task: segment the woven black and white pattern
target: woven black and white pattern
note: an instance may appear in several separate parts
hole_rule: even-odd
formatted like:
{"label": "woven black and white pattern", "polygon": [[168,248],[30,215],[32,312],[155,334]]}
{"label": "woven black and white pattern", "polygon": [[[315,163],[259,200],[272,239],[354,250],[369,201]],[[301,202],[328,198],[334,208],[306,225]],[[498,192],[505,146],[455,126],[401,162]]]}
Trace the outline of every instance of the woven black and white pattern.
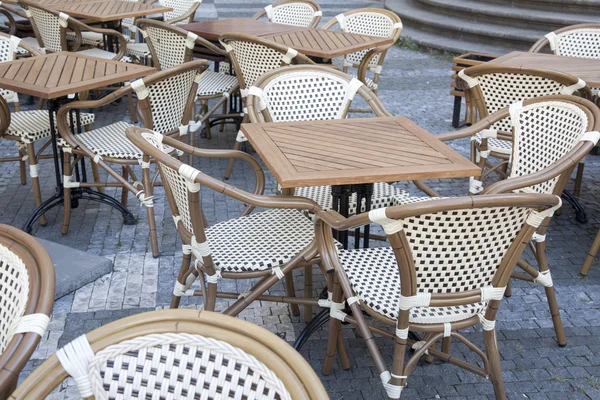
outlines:
{"label": "woven black and white pattern", "polygon": [[[395,22],[388,16],[382,13],[374,12],[360,12],[344,16],[344,27],[343,31],[349,33],[373,36],[386,37],[390,37],[394,35],[395,27]],[[361,51],[349,54],[345,56],[347,62],[355,65],[360,64],[366,53],[372,49],[361,50]],[[379,55],[376,55],[370,62],[369,67],[376,66],[379,62]]]}
{"label": "woven black and white pattern", "polygon": [[[386,207],[393,205],[394,198],[401,198],[410,197],[409,193],[403,190],[386,183],[374,183],[373,194],[371,198],[371,209]],[[312,187],[306,187],[296,188],[294,195],[309,198],[315,201],[323,210],[332,210],[332,205],[331,186],[314,186]],[[352,215],[356,214],[357,204],[357,196],[354,192],[350,198],[349,214]],[[361,212],[365,212],[365,204],[363,199]]]}
{"label": "woven black and white pattern", "polygon": [[110,125],[76,135],[76,139],[84,145],[94,153],[103,156],[125,159],[141,159],[143,154],[126,136],[125,130],[133,125],[120,121]]}
{"label": "woven black and white pattern", "polygon": [[260,77],[264,74],[281,67],[282,61],[284,54],[276,50],[257,43],[234,40],[227,43],[233,50],[233,55],[241,71],[244,83],[246,88],[250,88],[256,81]]}
{"label": "woven black and white pattern", "polygon": [[269,18],[269,21],[275,23],[305,27],[311,26],[315,17],[315,13],[316,11],[311,4],[307,3],[295,2],[297,3],[288,3],[272,7],[272,14]]}
{"label": "woven black and white pattern", "polygon": [[[85,32],[81,32],[81,45],[87,45],[96,47],[100,47],[104,45],[104,38],[103,34],[95,32],[87,31],[83,31]],[[77,35],[73,32],[67,32],[66,35],[68,40],[75,40]]]}
{"label": "woven black and white pattern", "polygon": [[[41,50],[41,49],[37,40],[37,38],[33,37],[26,37],[21,39],[21,41],[33,48],[36,49]],[[15,52],[20,55],[25,55],[30,53],[27,50],[22,47],[18,47]]]}
{"label": "woven black and white pattern", "polygon": [[[18,136],[29,141],[37,141],[42,139],[49,138],[51,134],[49,116],[48,112],[44,110],[31,110],[29,111],[22,111],[11,113],[11,123],[7,132],[10,135]],[[93,123],[95,118],[93,113],[80,113],[81,123],[82,126],[88,125]]]}
{"label": "woven black and white pattern", "polygon": [[25,312],[29,296],[29,278],[26,266],[22,260],[13,252],[7,247],[0,245],[0,352],[1,355],[12,338],[17,324],[21,319]]}
{"label": "woven black and white pattern", "polygon": [[59,19],[57,16],[35,7],[29,7],[28,10],[35,25],[44,48],[49,51],[56,52],[63,51],[61,40],[61,31]]}
{"label": "woven black and white pattern", "polygon": [[228,92],[238,83],[236,76],[223,73],[213,72],[215,71],[207,70],[202,73],[198,86],[197,97],[212,96]]}
{"label": "woven black and white pattern", "polygon": [[299,253],[310,243],[314,236],[314,228],[312,222],[297,210],[283,209],[272,209],[216,224],[206,230],[207,239],[212,252],[213,261],[221,270],[234,272],[251,271],[261,271],[280,266],[290,260]]}
{"label": "woven black and white pattern", "polygon": [[[397,262],[392,249],[385,246],[385,248],[375,248],[351,250],[343,250],[340,254],[340,259],[355,292],[364,305],[393,320],[397,320],[399,313],[400,285],[400,279]],[[419,307],[411,309],[410,322],[427,324],[431,323],[454,322],[469,318],[481,312],[486,307],[482,302],[470,305],[447,307]]]}
{"label": "woven black and white pattern", "polygon": [[[494,138],[488,138],[487,141],[488,146],[488,150],[497,153],[508,155],[512,154],[512,142],[505,140]],[[480,146],[482,142],[482,138],[480,133],[477,133],[475,136],[476,143]]]}
{"label": "woven black and white pattern", "polygon": [[196,70],[189,70],[159,81],[153,84],[148,86],[149,98],[153,124],[152,129],[162,134],[168,134],[179,130],[185,111],[188,99],[198,71]]}
{"label": "woven black and white pattern", "polygon": [[555,54],[563,56],[600,59],[600,28],[579,28],[557,34],[556,41],[556,46],[554,50]]}
{"label": "woven black and white pattern", "polygon": [[147,44],[145,43],[129,43],[131,44],[127,44],[126,55],[129,56],[133,56],[138,58],[139,59],[146,57],[150,54],[150,52]]}
{"label": "woven black and white pattern", "polygon": [[[172,11],[165,12],[163,15],[165,21],[179,17],[183,15],[187,12],[197,3],[201,3],[203,0],[159,0],[160,5],[172,8]],[[185,20],[176,22],[175,25],[181,24],[185,24],[189,22],[186,18]]]}

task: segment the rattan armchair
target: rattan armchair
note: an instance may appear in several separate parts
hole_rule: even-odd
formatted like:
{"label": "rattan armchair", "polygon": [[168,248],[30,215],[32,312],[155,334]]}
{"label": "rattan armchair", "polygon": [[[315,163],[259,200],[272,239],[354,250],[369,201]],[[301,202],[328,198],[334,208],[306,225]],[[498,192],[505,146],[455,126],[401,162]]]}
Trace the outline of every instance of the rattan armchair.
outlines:
{"label": "rattan armchair", "polygon": [[269,22],[304,27],[311,27],[316,28],[322,17],[322,10],[317,2],[310,0],[283,0],[267,6],[252,16],[252,19],[258,20],[265,16],[268,18]]}
{"label": "rattan armchair", "polygon": [[[20,37],[24,43],[30,47],[32,47],[39,51],[40,49],[32,27],[28,17],[23,9],[17,6],[10,6],[6,4],[0,4],[0,12],[6,17],[7,21],[5,22],[6,28],[2,30],[2,32]],[[30,54],[25,47],[18,47],[17,53],[24,56]]]}
{"label": "rattan armchair", "polygon": [[[403,26],[400,18],[390,10],[371,8],[362,8],[339,14],[333,19],[323,25],[322,29],[330,29],[337,26],[344,32],[374,36],[389,37],[393,38],[395,43],[400,36]],[[343,61],[343,71],[347,73],[350,72],[350,68],[357,68],[357,77],[377,95],[378,83],[382,70],[384,60],[388,50],[393,44],[346,54]],[[368,112],[371,110],[353,110],[353,112]],[[372,73],[372,78],[367,76],[367,72]]]}
{"label": "rattan armchair", "polygon": [[[161,71],[137,80],[101,99],[92,101],[77,101],[66,104],[58,112],[58,128],[62,138],[59,142],[64,153],[63,164],[65,200],[62,233],[67,234],[69,227],[71,207],[70,192],[72,188],[83,187],[123,187],[121,203],[126,206],[128,191],[133,192],[146,207],[150,234],[150,242],[153,256],[157,257],[159,253],[153,205],[153,179],[150,174],[150,160],[143,161],[141,151],[125,137],[125,130],[133,125],[121,121],[83,133],[73,134],[67,123],[70,111],[102,107],[133,92],[137,94],[139,111],[143,125],[165,134],[181,137],[187,134],[190,117],[189,113],[197,88],[197,81],[208,64],[204,61],[193,61],[173,68]],[[90,157],[94,163],[108,172],[118,182],[77,182],[72,175],[73,165],[82,157]],[[132,167],[139,164],[142,169],[142,179],[137,178]],[[108,163],[122,166],[122,175],[116,172]],[[128,182],[129,177],[134,183]]]}
{"label": "rattan armchair", "polygon": [[[250,87],[254,85],[257,79],[266,73],[291,64],[315,64],[312,60],[295,50],[276,43],[245,34],[226,33],[220,38],[220,42],[227,52],[239,83],[240,92],[244,105],[244,114],[242,124],[249,121],[246,111],[246,98]],[[239,130],[233,150],[238,150],[243,142],[247,141],[243,133]],[[231,159],[227,167],[224,178],[229,180],[234,164],[234,159]]]}
{"label": "rattan armchair", "polygon": [[[144,161],[154,159],[157,163],[165,191],[182,244],[183,259],[173,293],[171,308],[179,307],[181,296],[204,296],[204,309],[214,310],[217,297],[236,300],[223,312],[228,315],[235,316],[255,300],[283,302],[291,304],[294,315],[299,315],[298,304],[317,306],[317,300],[312,298],[312,281],[306,280],[304,298],[296,298],[291,270],[318,263],[313,224],[302,212],[318,213],[322,209],[310,199],[290,196],[263,196],[265,181],[264,172],[255,158],[243,152],[231,150],[209,150],[197,148],[152,131],[134,127],[127,130],[127,137],[144,152]],[[254,174],[255,186],[253,192],[245,192],[207,175],[167,153],[169,148],[174,148],[186,155],[204,158],[233,158],[243,161]],[[208,226],[202,209],[200,185],[242,202],[247,206],[240,217]],[[235,279],[261,278],[247,293],[218,292],[220,278]],[[284,278],[287,296],[265,295],[267,290]],[[268,210],[250,214],[254,207],[260,207]],[[191,287],[197,279],[200,284],[200,291]]]}
{"label": "rattan armchair", "polygon": [[45,332],[49,322],[54,302],[55,288],[55,280],[53,263],[47,252],[39,242],[31,236],[13,227],[6,225],[0,225],[0,290],[1,294],[0,303],[0,399],[5,400],[16,387],[19,374],[31,356]]}
{"label": "rattan armchair", "polygon": [[206,311],[186,310],[159,310],[136,315],[113,322],[79,337],[61,349],[28,376],[9,399],[16,400],[38,400],[46,397],[55,388],[70,376],[74,378],[82,398],[91,399],[118,398],[227,399],[328,400],[328,394],[309,364],[282,339],[262,328],[245,321]]}
{"label": "rattan armchair", "polygon": [[[475,108],[470,115],[477,115],[480,120],[516,102],[542,96],[563,94],[570,95],[583,92],[584,97],[589,97],[589,90],[584,81],[569,75],[552,71],[530,70],[517,67],[509,67],[491,64],[485,64],[460,71],[458,75],[461,79],[465,87],[465,95],[469,97],[471,105]],[[512,150],[511,120],[507,118],[497,122],[484,138],[481,133],[473,137],[471,144],[471,159],[482,167],[482,173],[478,180],[482,183],[490,174],[495,173],[502,178],[506,178]],[[501,161],[493,165],[488,157],[496,158]]]}
{"label": "rattan armchair", "polygon": [[[331,287],[329,338],[323,370],[328,375],[337,352],[343,367],[351,367],[343,345],[340,326],[342,321],[358,326],[373,359],[388,397],[398,400],[417,362],[425,353],[488,378],[492,382],[497,400],[505,397],[495,326],[497,312],[516,262],[538,227],[561,203],[559,196],[536,194],[505,194],[441,199],[374,210],[345,219],[324,212],[316,217],[316,236],[324,266],[335,273]],[[369,223],[381,224],[388,237],[390,247],[338,251],[332,238],[332,229],[349,230]],[[483,367],[451,356],[449,346],[451,339],[457,339],[482,358]],[[373,334],[394,340],[392,367],[389,371]],[[479,325],[483,327],[485,353],[462,335],[459,330]],[[424,340],[415,343],[408,340],[409,331],[425,333]],[[441,339],[445,342],[442,351],[435,349],[435,343]],[[376,321],[376,325],[368,324],[363,311]],[[345,313],[344,298],[352,311],[351,316]],[[323,221],[329,216],[338,218],[334,224]],[[410,344],[415,351],[405,363]],[[382,323],[392,329],[381,328]]]}
{"label": "rattan armchair", "polygon": [[[265,73],[249,90],[246,102],[250,123],[324,120],[345,119],[355,97],[362,99],[376,116],[391,116],[374,93],[357,79],[345,73],[321,66],[298,65]],[[408,196],[406,192],[386,183],[375,183],[371,204],[374,209],[391,205],[394,197],[400,198]],[[322,209],[328,210],[332,208],[331,186],[295,188],[294,195],[310,198],[319,204]],[[350,213],[355,214],[358,207],[355,193],[350,200]]]}

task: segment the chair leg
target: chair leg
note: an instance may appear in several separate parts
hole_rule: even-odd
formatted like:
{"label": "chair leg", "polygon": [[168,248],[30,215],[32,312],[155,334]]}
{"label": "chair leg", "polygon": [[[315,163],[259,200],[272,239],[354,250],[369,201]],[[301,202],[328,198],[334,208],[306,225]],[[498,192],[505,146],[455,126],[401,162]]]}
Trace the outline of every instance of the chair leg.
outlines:
{"label": "chair leg", "polygon": [[[567,340],[564,330],[556,297],[554,286],[545,286],[545,290],[549,307],[559,346],[563,347],[566,346]],[[536,242],[536,257],[538,264],[540,273],[549,272],[549,266],[547,260],[545,242]]]}
{"label": "chair leg", "polygon": [[[205,127],[206,139],[211,139],[212,137],[210,123],[210,118],[207,118],[204,123]],[[208,105],[208,101],[206,100],[201,100],[201,112],[203,116],[207,114],[209,111]]]}
{"label": "chair leg", "polygon": [[489,363],[489,372],[488,370],[489,377],[493,385],[496,399],[499,400],[506,399],[506,397],[502,375],[499,350],[497,345],[496,330],[494,329],[487,331],[485,329],[483,333],[484,337],[484,341]]}
{"label": "chair leg", "polygon": [[[149,206],[146,206],[147,216],[149,228],[149,232],[152,255],[155,259],[158,257],[160,253],[158,243],[157,232],[155,218],[154,206],[153,204]],[[142,175],[143,184],[144,196],[147,200],[153,197],[153,187],[149,166],[146,168],[142,167]]]}
{"label": "chair leg", "polygon": [[133,101],[133,96],[131,92],[129,94],[128,92],[127,98],[128,106],[129,110],[132,120],[134,123],[138,123],[138,119],[136,107],[135,109]]}
{"label": "chair leg", "polygon": [[[225,114],[227,113],[227,109],[228,103],[226,100],[223,104],[222,109],[222,113]],[[219,131],[222,132],[224,131],[225,124],[225,120],[222,120],[220,124]]]}
{"label": "chair leg", "polygon": [[580,196],[583,177],[583,173],[585,165],[585,158],[584,158],[579,162],[578,166],[574,185],[573,196],[578,197]]}
{"label": "chair leg", "polygon": [[[128,200],[128,190],[123,185],[121,193],[121,204],[125,207],[127,206]],[[127,169],[125,165],[123,165],[122,168],[122,176],[125,181],[127,181],[129,176],[128,170]]]}
{"label": "chair leg", "polygon": [[[230,158],[228,163],[226,171],[224,175],[224,179],[226,180],[229,179],[232,171],[235,160],[232,158]],[[241,142],[236,140],[236,141],[233,147],[233,150],[239,150],[241,145]]]}
{"label": "chair leg", "polygon": [[[69,186],[65,185],[63,189],[64,197],[64,211],[62,227],[61,233],[65,236],[68,232],[70,222],[71,210],[71,190]],[[63,163],[63,173],[65,177],[71,177],[72,173],[71,168],[71,153],[67,152],[64,152]]]}
{"label": "chair leg", "polygon": [[581,269],[580,274],[584,276],[587,276],[594,260],[600,248],[600,230],[596,236],[591,246],[587,256]]}
{"label": "chair leg", "polygon": [[[94,181],[94,182],[98,183],[101,182],[98,165],[94,162],[93,161],[89,164],[91,164],[92,173]],[[100,193],[104,193],[104,187],[97,187],[98,192]]]}
{"label": "chair leg", "polygon": [[[184,253],[183,256],[177,280],[181,285],[185,284],[185,277],[186,273],[189,269],[191,264],[191,253],[189,254]],[[174,293],[171,300],[170,307],[172,309],[178,308],[180,303],[181,297]]]}
{"label": "chair leg", "polygon": [[[312,292],[313,270],[313,265],[309,265],[304,268],[304,299],[312,299]],[[312,306],[308,304],[304,306],[304,322],[307,323],[312,320]]]}
{"label": "chair leg", "polygon": [[[341,321],[335,318],[330,318],[329,322],[328,341],[325,357],[323,363],[322,372],[325,376],[331,374],[336,353],[340,356],[340,361],[348,361],[347,368],[343,369],[349,369],[349,361],[346,353],[345,356],[345,360],[343,360],[342,355],[337,350],[341,350],[345,353],[345,348],[343,345],[343,337],[339,338],[342,334],[341,329]],[[342,289],[337,278],[334,277],[332,301],[334,303],[341,303],[343,300],[343,294]],[[339,345],[340,339],[342,343],[341,349]]]}
{"label": "chair leg", "polygon": [[[291,297],[295,297],[295,291],[292,270],[291,272],[285,275],[285,287],[286,285],[287,296]],[[300,312],[298,304],[290,304],[291,311],[294,316],[299,316]]]}
{"label": "chair leg", "polygon": [[[42,203],[41,191],[38,174],[38,162],[35,151],[33,143],[27,143],[27,152],[30,171],[31,181],[34,194],[34,201],[37,209]],[[44,226],[48,223],[44,214],[39,219],[40,225]]]}
{"label": "chair leg", "polygon": [[21,185],[26,185],[27,183],[27,177],[26,164],[24,160],[26,153],[25,149],[19,148],[19,159],[20,157],[19,165],[20,177],[21,181]]}

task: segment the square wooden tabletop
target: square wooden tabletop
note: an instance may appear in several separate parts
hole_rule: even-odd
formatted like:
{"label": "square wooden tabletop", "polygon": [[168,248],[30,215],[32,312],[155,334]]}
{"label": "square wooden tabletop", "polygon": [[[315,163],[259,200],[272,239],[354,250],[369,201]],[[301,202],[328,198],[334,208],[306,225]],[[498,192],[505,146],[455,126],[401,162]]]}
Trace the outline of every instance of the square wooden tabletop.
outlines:
{"label": "square wooden tabletop", "polygon": [[468,177],[480,174],[480,168],[405,117],[382,117],[302,122],[280,122],[242,125],[241,129],[279,183],[284,188],[308,186],[353,184],[446,178]]}
{"label": "square wooden tabletop", "polygon": [[22,93],[46,99],[53,99],[66,96],[70,94],[140,78],[157,71],[153,68],[134,64],[88,56],[70,52],[59,52],[7,62],[0,63],[0,87]]}
{"label": "square wooden tabletop", "polygon": [[520,67],[530,69],[536,69],[561,72],[572,75],[583,80],[591,87],[600,87],[600,59],[591,59],[575,57],[559,56],[551,54],[523,52],[512,52],[488,62],[494,64],[500,64],[513,67]]}
{"label": "square wooden tabletop", "polygon": [[315,28],[307,28],[239,18],[224,19],[194,23],[180,26],[210,41],[217,41],[223,33],[244,33],[270,40],[292,48],[308,56],[327,58],[331,58],[362,50],[393,43],[393,38],[353,34]]}

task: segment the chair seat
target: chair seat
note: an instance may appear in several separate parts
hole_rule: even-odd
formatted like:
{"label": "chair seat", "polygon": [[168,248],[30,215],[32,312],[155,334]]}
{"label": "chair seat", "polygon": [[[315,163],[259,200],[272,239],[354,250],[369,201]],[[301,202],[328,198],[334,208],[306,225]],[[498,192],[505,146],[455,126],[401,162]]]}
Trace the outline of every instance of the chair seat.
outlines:
{"label": "chair seat", "polygon": [[[511,156],[512,152],[512,142],[510,141],[493,138],[488,138],[488,149],[492,152],[498,153]],[[475,135],[476,139],[476,143],[481,145],[482,140],[480,132]]]}
{"label": "chair seat", "polygon": [[[97,48],[92,48],[76,52],[79,54],[82,54],[94,57],[97,57],[105,59],[113,59],[116,55],[116,53],[114,53],[104,50]],[[130,57],[126,56],[124,56],[118,61],[126,62],[130,62],[132,61]]]}
{"label": "chair seat", "polygon": [[[6,134],[16,136],[33,141],[37,141],[42,139],[49,138],[51,134],[49,116],[48,112],[44,110],[32,110],[28,111],[11,112],[11,122]],[[95,119],[94,114],[88,113],[80,113],[82,127],[93,123]]]}
{"label": "chair seat", "polygon": [[200,97],[217,95],[231,90],[238,82],[238,81],[236,76],[215,72],[210,70],[206,70],[201,74],[198,86],[197,96]]}
{"label": "chair seat", "polygon": [[[95,32],[87,31],[83,31],[85,32],[81,32],[81,44],[86,45],[94,46],[95,47],[99,47],[104,45],[104,38],[103,34]],[[76,36],[74,32],[67,32],[67,40],[75,40]]]}
{"label": "chair seat", "polygon": [[134,160],[141,159],[143,155],[141,151],[126,137],[125,130],[130,127],[135,126],[124,122],[120,121],[115,123],[77,135],[75,138],[95,154],[108,157],[123,159],[129,159]]}
{"label": "chair seat", "polygon": [[[400,279],[398,265],[392,249],[388,247],[374,248],[351,250],[344,250],[340,252],[340,261],[357,296],[364,304],[378,313],[393,320],[397,320],[399,312],[400,288]],[[421,307],[411,308],[410,323],[428,324],[461,321],[472,317],[481,313],[485,310],[486,304],[481,302],[473,304],[447,307]]]}
{"label": "chair seat", "polygon": [[147,57],[150,53],[148,45],[145,43],[133,43],[127,45],[126,55],[141,58]]}
{"label": "chair seat", "polygon": [[[386,183],[375,183],[371,203],[371,209],[375,209],[385,207],[392,205],[392,198],[396,197],[400,198],[409,196],[409,193],[403,190]],[[295,195],[312,199],[325,210],[332,210],[332,205],[331,186],[316,186],[314,187],[301,187],[295,189]],[[353,193],[350,199],[350,204],[349,211],[351,215],[355,215],[357,206],[356,201],[356,193]],[[364,204],[362,209],[364,211]]]}
{"label": "chair seat", "polygon": [[415,203],[437,199],[442,198],[440,197],[418,196],[412,196],[408,195],[410,196],[394,196],[391,200],[391,206],[394,206],[410,204]]}
{"label": "chair seat", "polygon": [[272,209],[216,224],[206,230],[206,235],[212,251],[213,261],[222,271],[237,272],[262,271],[277,267],[289,261],[306,247],[314,239],[314,230],[313,223],[297,210],[285,209]]}
{"label": "chair seat", "polygon": [[[37,40],[35,37],[26,37],[21,39],[21,42],[23,42],[28,45],[36,49],[41,49]],[[19,46],[16,50],[16,53],[22,55],[29,54],[29,52],[25,49]]]}

